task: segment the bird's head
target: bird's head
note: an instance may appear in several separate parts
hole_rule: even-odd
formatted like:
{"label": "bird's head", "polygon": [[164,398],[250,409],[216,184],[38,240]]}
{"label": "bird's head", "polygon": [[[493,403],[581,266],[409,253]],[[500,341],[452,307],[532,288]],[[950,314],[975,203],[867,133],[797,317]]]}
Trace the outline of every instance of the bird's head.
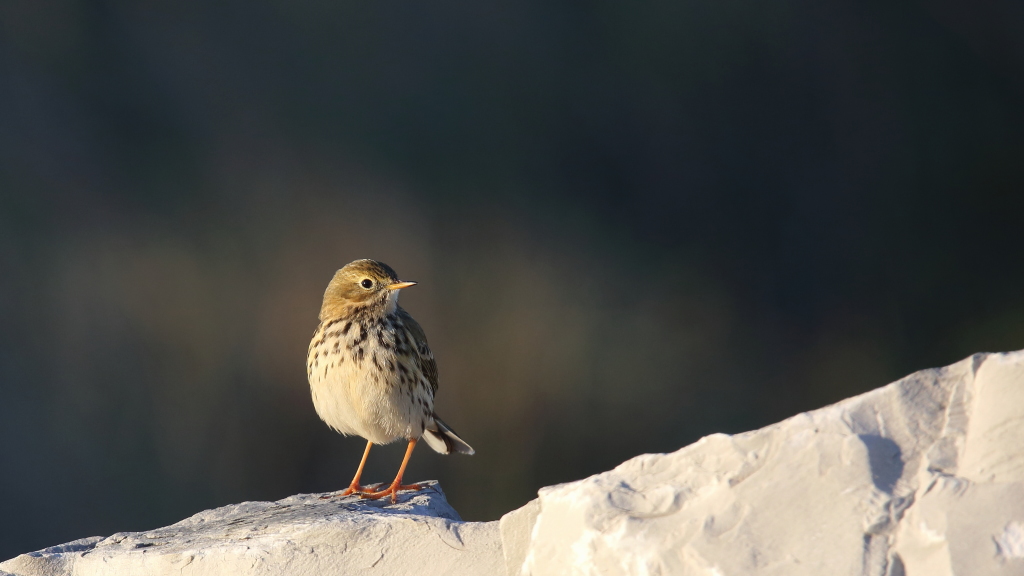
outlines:
{"label": "bird's head", "polygon": [[378,315],[394,312],[397,303],[399,290],[415,285],[415,282],[404,282],[399,280],[394,270],[386,264],[371,259],[364,259],[351,262],[337,271],[326,289],[320,319],[324,321],[362,312]]}

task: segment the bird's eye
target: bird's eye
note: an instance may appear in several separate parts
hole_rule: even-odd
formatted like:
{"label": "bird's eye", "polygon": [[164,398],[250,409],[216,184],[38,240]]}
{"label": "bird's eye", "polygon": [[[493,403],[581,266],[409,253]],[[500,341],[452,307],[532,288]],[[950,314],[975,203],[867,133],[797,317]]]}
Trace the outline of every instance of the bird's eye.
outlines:
{"label": "bird's eye", "polygon": [[369,279],[363,279],[361,283],[362,287],[366,289],[369,289],[373,287],[373,281]]}

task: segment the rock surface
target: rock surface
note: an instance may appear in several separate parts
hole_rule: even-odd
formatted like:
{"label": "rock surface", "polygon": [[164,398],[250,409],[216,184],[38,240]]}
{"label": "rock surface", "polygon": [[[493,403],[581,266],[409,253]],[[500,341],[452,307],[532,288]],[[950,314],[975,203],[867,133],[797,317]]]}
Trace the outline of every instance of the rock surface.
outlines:
{"label": "rock surface", "polygon": [[1024,574],[1024,353],[978,355],[946,368],[922,371],[883,388],[754,432],[732,436],[712,435],[674,453],[638,456],[613,470],[576,482],[542,489],[534,509],[505,517],[502,526],[506,555],[514,573],[531,574],[829,575],[918,576]]}
{"label": "rock surface", "polygon": [[922,371],[875,391],[743,435],[712,435],[674,453],[641,455],[607,472],[580,481],[541,489],[538,499],[492,523],[461,523],[436,486],[393,505],[350,498],[324,502],[315,495],[300,495],[274,503],[252,502],[206,511],[174,525],[153,531],[83,539],[0,563],[0,571],[23,576],[49,574],[350,574],[367,572],[382,574],[685,575],[864,575],[871,576],[1024,575],[1024,353],[977,355],[945,368]]}
{"label": "rock surface", "polygon": [[398,504],[349,497],[321,501],[318,494],[293,496],[276,502],[248,502],[205,511],[168,527],[150,531],[88,538],[31,553],[0,563],[0,571],[20,575],[168,574],[195,575],[272,575],[293,574],[332,575],[365,574],[369,568],[380,574],[503,574],[505,569],[497,523],[463,523],[434,482],[429,489],[413,494],[403,494]]}

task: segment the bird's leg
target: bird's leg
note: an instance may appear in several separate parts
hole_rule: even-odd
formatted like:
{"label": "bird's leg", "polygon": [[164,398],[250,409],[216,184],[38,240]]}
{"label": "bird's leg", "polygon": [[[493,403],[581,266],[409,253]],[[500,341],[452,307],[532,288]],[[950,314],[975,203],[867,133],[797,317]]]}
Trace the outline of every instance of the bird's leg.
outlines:
{"label": "bird's leg", "polygon": [[378,499],[390,495],[392,503],[396,503],[398,490],[420,490],[425,486],[421,484],[403,485],[401,483],[407,465],[418,439],[410,439],[405,455],[398,472],[393,482],[387,489],[380,491],[361,494],[361,498]]}
{"label": "bird's leg", "polygon": [[[363,488],[360,484],[361,476],[368,458],[369,453],[372,446],[372,442],[368,441],[359,465],[350,486],[345,490],[336,496],[347,496],[356,493],[365,494],[373,491]],[[323,499],[333,497],[331,496],[323,497]]]}
{"label": "bird's leg", "polygon": [[367,444],[356,472],[350,485],[341,495],[344,496],[350,495],[354,493],[364,493],[369,491],[360,486],[360,480],[372,446],[372,442],[367,441]]}

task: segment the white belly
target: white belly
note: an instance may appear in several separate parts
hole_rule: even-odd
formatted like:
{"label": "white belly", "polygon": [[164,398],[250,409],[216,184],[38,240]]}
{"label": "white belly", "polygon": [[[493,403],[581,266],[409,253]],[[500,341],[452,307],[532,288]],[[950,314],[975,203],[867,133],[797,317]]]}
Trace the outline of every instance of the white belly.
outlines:
{"label": "white belly", "polygon": [[[363,354],[361,359],[352,354],[345,344],[335,347],[333,340],[324,339],[317,346],[311,346],[307,365],[313,403],[317,413],[324,422],[342,434],[360,436],[376,444],[386,444],[398,439],[420,438],[433,410],[432,397],[400,382],[396,370],[379,370],[377,366],[388,367],[388,362],[397,367],[394,351],[373,345],[372,340],[363,343]],[[408,370],[412,369],[407,359],[405,365]],[[313,339],[316,345],[319,334]]]}

